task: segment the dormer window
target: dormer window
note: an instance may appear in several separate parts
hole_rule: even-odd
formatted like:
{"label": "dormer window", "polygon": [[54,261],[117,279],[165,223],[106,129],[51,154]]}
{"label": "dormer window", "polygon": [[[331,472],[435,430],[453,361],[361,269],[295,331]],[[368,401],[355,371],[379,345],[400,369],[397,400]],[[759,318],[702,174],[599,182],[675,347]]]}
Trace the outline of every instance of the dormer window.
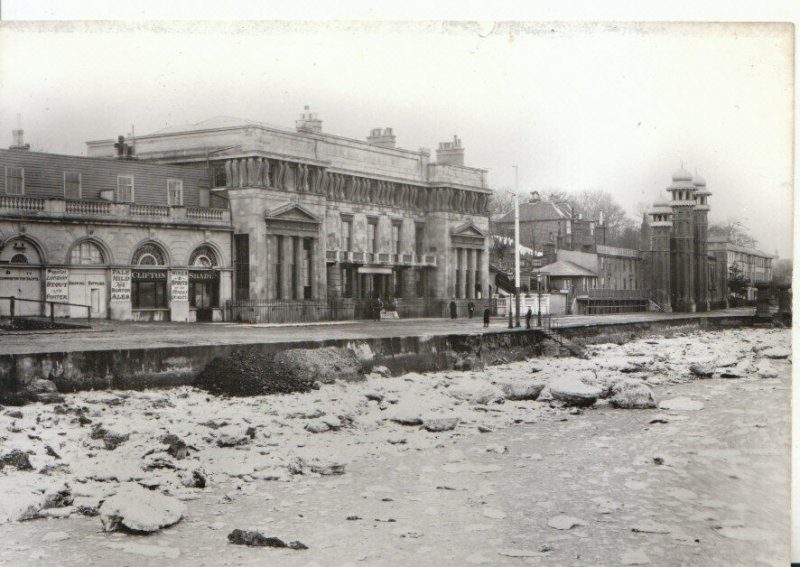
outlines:
{"label": "dormer window", "polygon": [[24,180],[24,168],[18,167],[13,167],[5,166],[5,192],[9,195],[25,195]]}
{"label": "dormer window", "polygon": [[80,172],[68,171],[64,171],[64,198],[68,200],[81,200],[81,176]]}
{"label": "dormer window", "polygon": [[179,179],[169,179],[167,182],[168,204],[171,206],[183,206],[183,182]]}
{"label": "dormer window", "polygon": [[116,202],[126,203],[130,203],[134,202],[134,176],[117,175],[117,189],[115,197]]}

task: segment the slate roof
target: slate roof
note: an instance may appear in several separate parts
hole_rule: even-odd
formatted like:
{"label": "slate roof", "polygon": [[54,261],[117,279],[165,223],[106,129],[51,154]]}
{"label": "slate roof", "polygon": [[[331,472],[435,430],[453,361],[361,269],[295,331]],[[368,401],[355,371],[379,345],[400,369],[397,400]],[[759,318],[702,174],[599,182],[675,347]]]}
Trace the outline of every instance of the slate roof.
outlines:
{"label": "slate roof", "polygon": [[597,274],[570,261],[566,260],[558,260],[558,261],[543,267],[538,271],[556,277],[597,277]]}
{"label": "slate roof", "polygon": [[[521,203],[519,206],[519,218],[520,222],[556,220],[571,219],[569,212],[563,207],[555,203],[548,201],[539,201],[537,202]],[[511,211],[496,222],[503,223],[514,223],[514,212]]]}

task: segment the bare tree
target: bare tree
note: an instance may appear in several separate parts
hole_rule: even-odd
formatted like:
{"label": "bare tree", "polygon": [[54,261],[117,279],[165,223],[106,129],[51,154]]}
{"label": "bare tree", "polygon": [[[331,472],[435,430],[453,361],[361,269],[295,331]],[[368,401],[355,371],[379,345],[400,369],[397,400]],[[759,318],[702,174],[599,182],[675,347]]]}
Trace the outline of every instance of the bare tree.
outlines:
{"label": "bare tree", "polygon": [[757,244],[757,240],[751,235],[749,229],[738,219],[734,218],[730,218],[725,220],[709,224],[708,235],[711,237],[722,238],[728,242],[738,245],[753,247]]}

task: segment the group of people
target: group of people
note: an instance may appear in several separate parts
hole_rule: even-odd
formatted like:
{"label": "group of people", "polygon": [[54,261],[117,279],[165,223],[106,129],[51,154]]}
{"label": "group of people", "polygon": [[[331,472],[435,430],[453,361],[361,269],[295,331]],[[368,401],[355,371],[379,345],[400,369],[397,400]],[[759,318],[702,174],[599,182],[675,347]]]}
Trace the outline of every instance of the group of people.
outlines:
{"label": "group of people", "polygon": [[[455,320],[457,317],[457,304],[454,297],[449,304],[450,318]],[[483,326],[488,328],[490,320],[491,312],[489,307],[485,307],[483,314]],[[531,329],[531,320],[533,315],[532,308],[529,306],[525,316],[526,328]],[[470,301],[467,305],[468,317],[472,320],[475,309],[474,303]]]}

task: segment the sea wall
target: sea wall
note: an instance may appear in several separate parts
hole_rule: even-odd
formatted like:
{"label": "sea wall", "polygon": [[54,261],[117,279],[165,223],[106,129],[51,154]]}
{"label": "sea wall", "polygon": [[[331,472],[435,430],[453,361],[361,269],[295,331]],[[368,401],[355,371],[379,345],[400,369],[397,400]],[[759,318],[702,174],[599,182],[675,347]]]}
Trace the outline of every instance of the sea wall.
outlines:
{"label": "sea wall", "polygon": [[[238,349],[256,354],[276,352],[287,349],[314,349],[322,347],[352,348],[367,373],[375,366],[386,366],[395,374],[414,371],[425,372],[449,369],[471,369],[556,352],[555,343],[539,330],[516,329],[483,333],[418,336],[351,340],[343,339],[281,343],[226,345],[205,345],[143,349],[129,349],[0,355],[0,401],[4,394],[21,390],[34,379],[42,378],[52,380],[61,392],[97,389],[138,389],[168,387],[191,384],[210,361]],[[621,343],[643,336],[695,331],[699,329],[720,329],[752,325],[752,316],[710,316],[631,323],[570,326],[558,329],[557,334],[576,344]]]}

